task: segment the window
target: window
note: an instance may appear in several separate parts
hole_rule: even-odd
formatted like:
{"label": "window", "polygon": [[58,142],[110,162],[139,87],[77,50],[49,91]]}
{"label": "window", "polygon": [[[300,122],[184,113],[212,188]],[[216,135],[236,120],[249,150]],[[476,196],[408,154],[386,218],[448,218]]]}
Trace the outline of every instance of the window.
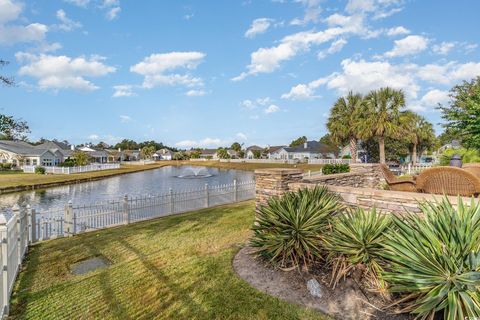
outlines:
{"label": "window", "polygon": [[25,163],[28,167],[30,164],[30,159],[26,159],[25,162]]}
{"label": "window", "polygon": [[53,161],[51,160],[53,159],[43,159],[42,162],[42,166],[52,166]]}
{"label": "window", "polygon": [[37,159],[33,159],[32,161],[32,165],[36,166],[37,164]]}

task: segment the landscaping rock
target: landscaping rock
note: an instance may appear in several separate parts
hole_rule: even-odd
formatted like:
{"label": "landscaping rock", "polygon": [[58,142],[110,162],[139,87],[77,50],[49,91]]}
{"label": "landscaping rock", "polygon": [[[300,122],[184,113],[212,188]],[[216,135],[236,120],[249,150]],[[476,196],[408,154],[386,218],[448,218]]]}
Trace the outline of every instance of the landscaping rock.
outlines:
{"label": "landscaping rock", "polygon": [[307,281],[307,287],[309,291],[312,296],[320,298],[323,296],[322,289],[320,285],[316,279],[313,278]]}

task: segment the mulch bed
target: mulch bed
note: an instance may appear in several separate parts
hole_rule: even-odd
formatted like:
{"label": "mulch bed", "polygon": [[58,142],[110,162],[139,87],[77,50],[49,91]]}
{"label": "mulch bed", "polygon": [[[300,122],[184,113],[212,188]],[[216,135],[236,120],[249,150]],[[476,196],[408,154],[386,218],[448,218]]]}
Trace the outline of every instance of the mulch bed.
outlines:
{"label": "mulch bed", "polygon": [[[384,304],[380,296],[361,288],[361,286],[348,277],[345,281],[341,281],[333,291],[329,286],[330,276],[329,271],[325,270],[318,266],[313,268],[309,273],[296,270],[290,271],[284,271],[273,268],[264,261],[252,254],[253,249],[249,247],[243,247],[234,258],[233,267],[236,273],[249,284],[261,291],[286,301],[317,310],[336,319],[375,319],[400,320],[413,319],[411,315],[398,314],[382,311],[380,307],[376,307]],[[321,291],[321,297],[312,296],[307,288],[306,282],[312,278],[316,279],[320,285]]]}

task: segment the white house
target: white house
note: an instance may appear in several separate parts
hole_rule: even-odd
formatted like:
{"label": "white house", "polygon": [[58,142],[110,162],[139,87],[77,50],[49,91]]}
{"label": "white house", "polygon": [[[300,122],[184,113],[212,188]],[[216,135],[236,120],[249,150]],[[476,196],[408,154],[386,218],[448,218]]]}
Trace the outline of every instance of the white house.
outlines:
{"label": "white house", "polygon": [[330,147],[324,144],[317,141],[308,141],[303,144],[298,146],[292,147],[282,147],[268,154],[270,159],[293,160],[321,159],[328,158],[335,158],[335,154],[334,150]]}
{"label": "white house", "polygon": [[93,160],[93,162],[98,163],[106,163],[108,162],[109,154],[106,150],[100,150],[94,149],[88,146],[83,146],[85,147],[80,147],[79,150],[87,153]]}
{"label": "white house", "polygon": [[0,140],[0,162],[5,163],[11,163],[16,166],[30,165],[39,166],[54,166],[64,161],[63,154],[57,149],[46,149],[37,147],[23,141],[18,141]]}
{"label": "white house", "polygon": [[246,149],[245,158],[248,159],[255,159],[255,153],[261,152],[260,153],[265,149],[256,145],[252,145]]}
{"label": "white house", "polygon": [[156,151],[152,156],[154,160],[172,160],[174,154],[171,150],[164,148],[161,149]]}

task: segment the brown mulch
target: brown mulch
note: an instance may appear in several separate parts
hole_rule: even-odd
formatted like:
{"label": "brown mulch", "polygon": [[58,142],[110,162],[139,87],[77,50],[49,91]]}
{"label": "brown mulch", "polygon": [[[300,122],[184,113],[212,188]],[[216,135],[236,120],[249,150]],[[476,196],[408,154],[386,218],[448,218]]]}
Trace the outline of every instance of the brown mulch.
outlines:
{"label": "brown mulch", "polygon": [[[290,271],[284,271],[273,268],[264,261],[252,254],[253,249],[249,247],[243,247],[234,258],[233,267],[236,273],[249,284],[261,291],[286,301],[317,310],[336,319],[373,319],[400,320],[413,319],[413,317],[403,314],[395,314],[381,310],[380,306],[385,304],[380,296],[364,289],[354,281],[348,278],[332,290],[328,284],[330,277],[327,270],[323,270],[319,267],[315,268],[309,273],[296,270]],[[321,285],[322,297],[315,297],[311,295],[307,288],[306,282],[314,277]]]}

